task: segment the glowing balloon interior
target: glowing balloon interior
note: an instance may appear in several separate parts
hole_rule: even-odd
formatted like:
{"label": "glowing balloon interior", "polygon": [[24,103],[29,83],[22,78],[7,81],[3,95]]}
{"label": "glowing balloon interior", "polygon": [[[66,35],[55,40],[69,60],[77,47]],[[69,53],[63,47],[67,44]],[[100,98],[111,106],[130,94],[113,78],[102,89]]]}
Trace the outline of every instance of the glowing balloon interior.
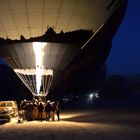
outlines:
{"label": "glowing balloon interior", "polygon": [[50,87],[53,79],[53,70],[51,69],[14,69],[14,70],[18,76],[26,86],[32,93],[35,96],[46,96],[48,94],[49,90]]}
{"label": "glowing balloon interior", "polygon": [[[34,68],[25,68],[24,65],[22,69],[19,65],[18,68],[14,68],[14,70],[15,72],[22,81],[31,92],[34,96],[46,96],[48,94],[49,90],[50,87],[53,79],[53,69],[47,68],[49,69],[44,68],[43,62],[44,58],[44,54],[43,50],[47,43],[41,42],[33,42],[32,44],[33,56],[34,54],[33,58],[35,59],[34,64]],[[8,63],[10,63],[10,66],[14,67],[13,65],[17,65],[20,63],[17,61],[24,61],[19,58],[20,59],[16,59],[16,57],[10,57],[12,58],[8,58]],[[31,55],[30,57],[32,57]],[[24,59],[23,57],[22,59]],[[22,64],[23,66],[23,63]]]}
{"label": "glowing balloon interior", "polygon": [[0,55],[8,65],[12,68],[22,81],[24,83],[34,96],[46,96],[50,90],[54,87],[63,73],[63,71],[71,62],[79,52],[81,47],[80,45],[59,43],[43,42],[26,42],[22,43],[13,43],[0,46]]}

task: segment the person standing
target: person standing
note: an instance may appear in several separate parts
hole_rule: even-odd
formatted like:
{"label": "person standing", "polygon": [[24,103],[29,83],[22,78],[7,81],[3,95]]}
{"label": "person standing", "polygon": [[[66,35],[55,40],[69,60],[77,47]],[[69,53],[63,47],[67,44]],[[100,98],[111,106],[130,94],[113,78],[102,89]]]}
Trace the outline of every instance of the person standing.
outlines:
{"label": "person standing", "polygon": [[56,106],[56,111],[57,119],[59,122],[60,118],[60,105],[59,101],[57,101]]}
{"label": "person standing", "polygon": [[44,108],[43,104],[40,102],[38,106],[38,120],[42,121],[42,115]]}
{"label": "person standing", "polygon": [[27,105],[27,119],[28,121],[32,121],[33,119],[34,106],[32,102],[29,102]]}
{"label": "person standing", "polygon": [[50,119],[51,115],[50,117],[51,107],[50,100],[48,100],[45,106],[46,117],[46,121],[50,121]]}
{"label": "person standing", "polygon": [[50,113],[51,117],[51,121],[55,121],[55,115],[56,107],[55,102],[52,102],[51,105],[51,112]]}
{"label": "person standing", "polygon": [[20,117],[23,121],[26,121],[26,108],[27,104],[26,106],[26,100],[22,100],[24,101],[21,101],[20,105],[20,109],[19,113]]}

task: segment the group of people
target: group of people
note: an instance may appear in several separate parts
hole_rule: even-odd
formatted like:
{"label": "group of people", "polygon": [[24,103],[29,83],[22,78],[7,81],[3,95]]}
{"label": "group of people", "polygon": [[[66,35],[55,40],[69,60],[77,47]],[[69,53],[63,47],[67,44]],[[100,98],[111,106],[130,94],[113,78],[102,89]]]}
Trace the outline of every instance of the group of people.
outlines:
{"label": "group of people", "polygon": [[55,121],[55,112],[56,114],[58,122],[60,119],[60,105],[58,101],[56,102],[52,102],[49,100],[45,103],[47,104],[44,104],[41,102],[40,101],[37,107],[38,107],[38,120],[41,120],[42,122],[42,114],[44,110],[46,113],[46,121]]}
{"label": "group of people", "polygon": [[53,102],[52,102],[49,100],[45,101],[36,99],[32,101],[29,101],[31,102],[25,100],[21,101],[19,110],[19,118],[23,120],[23,121],[25,120],[30,121],[34,120],[35,113],[39,114],[38,115],[37,119],[40,121],[42,121],[44,119],[43,116],[44,111],[46,115],[45,116],[46,121],[55,121],[55,114],[57,117],[58,122],[60,119],[60,105],[59,101]]}
{"label": "group of people", "polygon": [[29,101],[31,102],[29,102],[25,100],[24,100],[22,101],[21,102],[19,108],[19,116],[23,121],[28,120],[29,121],[33,120],[34,116],[33,118],[34,114],[34,106],[33,102]]}

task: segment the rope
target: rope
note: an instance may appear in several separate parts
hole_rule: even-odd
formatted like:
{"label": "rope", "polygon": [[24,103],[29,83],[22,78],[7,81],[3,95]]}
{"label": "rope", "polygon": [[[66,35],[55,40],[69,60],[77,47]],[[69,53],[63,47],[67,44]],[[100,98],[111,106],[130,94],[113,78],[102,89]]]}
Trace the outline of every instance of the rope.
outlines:
{"label": "rope", "polygon": [[[34,73],[29,75],[28,74],[24,74],[17,72],[16,73],[17,75],[20,79],[26,86],[31,92],[33,95],[37,96],[36,81],[35,77],[36,75]],[[23,58],[25,57],[6,57],[5,60],[9,65],[11,68],[16,69],[14,68],[21,70],[19,69],[23,70],[20,68],[26,69],[26,68],[23,62],[21,61],[26,59]],[[44,74],[46,74],[46,75],[42,75],[42,87],[43,91],[42,96],[46,96],[48,92],[51,85],[53,79],[53,75],[47,75],[48,73],[45,72]],[[29,64],[28,65],[29,67]]]}

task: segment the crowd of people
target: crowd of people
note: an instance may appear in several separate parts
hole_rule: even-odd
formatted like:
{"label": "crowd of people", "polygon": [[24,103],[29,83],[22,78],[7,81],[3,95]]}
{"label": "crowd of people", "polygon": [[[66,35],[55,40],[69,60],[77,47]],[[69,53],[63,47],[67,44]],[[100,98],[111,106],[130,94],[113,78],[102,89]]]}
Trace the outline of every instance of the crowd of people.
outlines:
{"label": "crowd of people", "polygon": [[[59,122],[60,118],[60,105],[59,101],[53,102],[55,101],[51,102],[50,100],[44,101],[41,99],[35,99],[31,101],[24,100],[22,101],[21,102],[19,106],[19,116],[20,120],[25,121],[25,120],[27,121],[31,121],[37,119],[39,121],[41,121],[45,119],[47,122],[48,121],[53,121],[58,120]],[[37,118],[35,118],[35,115],[37,115]],[[55,119],[55,116],[57,116],[57,119]],[[45,113],[45,118],[44,117],[44,111]]]}

